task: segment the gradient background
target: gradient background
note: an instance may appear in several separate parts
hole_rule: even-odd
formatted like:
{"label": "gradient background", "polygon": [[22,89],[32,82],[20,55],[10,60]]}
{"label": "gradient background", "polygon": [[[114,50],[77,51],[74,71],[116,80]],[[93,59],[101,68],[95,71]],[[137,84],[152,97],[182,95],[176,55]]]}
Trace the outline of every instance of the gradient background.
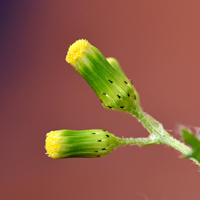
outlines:
{"label": "gradient background", "polygon": [[131,0],[120,1],[114,0],[74,0],[6,1],[1,1],[0,10],[1,17],[0,40],[0,68],[0,121],[1,125],[0,154],[0,200],[44,199],[53,200],[57,199],[62,200],[92,199],[99,200],[178,200],[200,200],[200,175],[198,167],[188,160],[179,158],[180,154],[174,150],[165,146],[131,147],[120,148],[105,158],[89,159],[73,159],[53,160],[45,155],[44,143],[46,133],[52,130],[63,129],[87,129],[96,128],[105,129],[118,136],[131,137],[140,137],[148,135],[147,131],[132,117],[120,112],[106,110],[101,106],[100,101],[84,80],[72,67],[65,62],[65,56],[69,46],[78,39],[84,38],[97,47],[107,57],[112,56],[118,59],[127,75],[131,78],[140,95],[142,105],[144,109],[162,123],[175,137],[180,138],[176,130],[178,124],[200,126],[199,114],[200,110],[200,93],[199,89],[200,81],[200,0],[174,0],[145,0],[141,1]]}

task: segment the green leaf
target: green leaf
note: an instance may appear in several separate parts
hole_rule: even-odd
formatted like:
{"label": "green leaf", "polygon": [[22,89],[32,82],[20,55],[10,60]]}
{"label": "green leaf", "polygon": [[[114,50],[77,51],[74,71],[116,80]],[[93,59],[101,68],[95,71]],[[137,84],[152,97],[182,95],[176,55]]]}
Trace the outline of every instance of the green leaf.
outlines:
{"label": "green leaf", "polygon": [[192,150],[186,155],[184,156],[187,158],[193,158],[197,160],[199,163],[200,161],[200,137],[198,140],[195,136],[191,131],[185,128],[184,127],[181,131],[182,133],[182,137],[183,141],[192,147]]}

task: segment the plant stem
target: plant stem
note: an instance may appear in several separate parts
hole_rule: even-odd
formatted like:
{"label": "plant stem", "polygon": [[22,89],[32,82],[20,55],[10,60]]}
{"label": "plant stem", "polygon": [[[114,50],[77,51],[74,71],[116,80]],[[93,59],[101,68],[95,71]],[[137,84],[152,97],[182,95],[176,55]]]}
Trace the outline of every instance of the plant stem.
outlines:
{"label": "plant stem", "polygon": [[[134,110],[134,115],[142,124],[147,130],[150,134],[150,136],[146,138],[138,138],[122,139],[121,142],[122,145],[133,145],[135,144],[141,146],[149,145],[154,144],[164,144],[170,146],[179,151],[184,155],[187,155],[191,150],[191,148],[186,145],[173,137],[164,129],[161,123],[157,121],[149,115],[148,114],[143,112],[142,109],[138,108],[136,113]],[[197,160],[192,158],[191,160],[193,160],[196,164],[200,166],[200,164]]]}
{"label": "plant stem", "polygon": [[155,138],[145,137],[147,138],[120,138],[119,145],[119,146],[130,145],[135,145],[142,146],[151,145],[160,144],[158,140]]}

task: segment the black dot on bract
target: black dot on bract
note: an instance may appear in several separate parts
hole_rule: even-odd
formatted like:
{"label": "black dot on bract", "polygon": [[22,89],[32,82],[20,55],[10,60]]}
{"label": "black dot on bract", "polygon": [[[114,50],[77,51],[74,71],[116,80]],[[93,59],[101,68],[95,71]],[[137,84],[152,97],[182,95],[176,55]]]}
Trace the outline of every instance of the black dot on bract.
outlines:
{"label": "black dot on bract", "polygon": [[125,81],[123,81],[127,84],[129,84]]}
{"label": "black dot on bract", "polygon": [[106,95],[106,93],[103,93],[101,94]]}
{"label": "black dot on bract", "polygon": [[124,106],[120,106],[120,108],[124,108]]}
{"label": "black dot on bract", "polygon": [[111,105],[110,107],[109,105],[108,108],[112,109]]}
{"label": "black dot on bract", "polygon": [[101,142],[101,140],[97,140],[97,142]]}
{"label": "black dot on bract", "polygon": [[136,100],[136,95],[134,95],[134,99]]}
{"label": "black dot on bract", "polygon": [[106,148],[102,148],[102,150],[106,150]]}
{"label": "black dot on bract", "polygon": [[97,152],[99,151],[95,151],[93,152]]}
{"label": "black dot on bract", "polygon": [[94,132],[92,133],[90,134],[97,134]]}
{"label": "black dot on bract", "polygon": [[109,137],[109,135],[105,135],[108,137]]}
{"label": "black dot on bract", "polygon": [[129,98],[130,96],[129,92],[128,94],[127,94]]}
{"label": "black dot on bract", "polygon": [[103,129],[102,129],[102,131],[107,131]]}
{"label": "black dot on bract", "polygon": [[117,94],[118,98],[121,98],[121,96]]}
{"label": "black dot on bract", "polygon": [[109,82],[112,83],[114,82],[108,79]]}
{"label": "black dot on bract", "polygon": [[100,155],[97,155],[97,157],[100,157]]}

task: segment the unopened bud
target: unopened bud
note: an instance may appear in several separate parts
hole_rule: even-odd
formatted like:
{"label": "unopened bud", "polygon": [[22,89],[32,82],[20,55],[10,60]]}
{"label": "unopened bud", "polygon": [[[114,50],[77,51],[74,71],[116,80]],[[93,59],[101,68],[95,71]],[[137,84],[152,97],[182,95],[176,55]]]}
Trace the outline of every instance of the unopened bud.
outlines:
{"label": "unopened bud", "polygon": [[121,139],[108,132],[104,130],[94,129],[90,129],[92,130],[64,130],[52,131],[48,133],[47,134],[45,147],[48,155],[50,157],[59,159],[63,158],[78,157],[89,158],[102,157],[107,155],[113,151],[116,147],[121,145],[120,141]]}
{"label": "unopened bud", "polygon": [[135,110],[140,106],[139,96],[136,90],[130,80],[126,76],[122,70],[119,64],[116,60],[111,59],[107,61],[106,59],[97,48],[93,46],[87,41],[82,39],[77,41],[71,45],[69,49],[66,57],[66,61],[74,67],[75,69],[88,83],[100,99],[104,107],[108,109],[124,111],[129,113],[134,114]]}

